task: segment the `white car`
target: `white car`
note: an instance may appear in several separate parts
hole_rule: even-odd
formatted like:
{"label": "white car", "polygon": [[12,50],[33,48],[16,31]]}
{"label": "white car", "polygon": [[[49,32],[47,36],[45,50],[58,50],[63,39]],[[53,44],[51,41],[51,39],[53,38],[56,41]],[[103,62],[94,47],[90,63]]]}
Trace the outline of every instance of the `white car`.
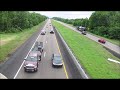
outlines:
{"label": "white car", "polygon": [[45,30],[41,30],[41,35],[45,35],[46,31]]}

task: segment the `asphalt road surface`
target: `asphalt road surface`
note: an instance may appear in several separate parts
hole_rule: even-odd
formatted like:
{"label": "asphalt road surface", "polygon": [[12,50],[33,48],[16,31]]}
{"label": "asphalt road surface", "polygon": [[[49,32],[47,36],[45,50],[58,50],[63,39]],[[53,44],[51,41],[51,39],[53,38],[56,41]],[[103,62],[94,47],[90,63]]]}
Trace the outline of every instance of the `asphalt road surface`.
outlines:
{"label": "asphalt road surface", "polygon": [[[119,54],[120,54],[120,47],[107,41],[106,42],[105,44],[99,43],[98,40],[99,38],[95,36],[88,33],[85,35],[83,35],[93,40],[106,47],[110,49]],[[62,22],[58,21],[56,21],[67,27],[81,34],[81,32],[77,30],[75,30],[77,29],[73,27]]]}
{"label": "asphalt road surface", "polygon": [[44,35],[39,35],[39,38],[36,40],[39,41],[44,42],[44,49],[42,55],[41,61],[39,62],[38,71],[36,72],[31,73],[29,72],[25,72],[24,69],[24,63],[19,70],[19,72],[17,73],[15,78],[18,79],[27,79],[25,78],[30,79],[66,79],[68,78],[66,69],[65,64],[64,64],[62,68],[56,68],[52,67],[52,63],[51,58],[53,53],[60,54],[62,53],[60,52],[59,48],[55,34],[50,34],[50,29],[53,28],[52,25],[50,26],[51,21],[49,19],[48,21],[43,29],[47,30],[46,31],[46,34]]}
{"label": "asphalt road surface", "polygon": [[[47,23],[41,27],[40,27],[38,31],[32,35],[29,39],[18,48],[17,49],[14,53],[11,54],[9,58],[5,62],[1,63],[0,64],[0,73],[7,77],[9,79],[71,79],[82,79],[82,77],[76,67],[73,63],[72,59],[71,59],[69,54],[63,43],[56,32],[56,29],[54,34],[50,34],[50,29],[52,29],[53,28],[52,23],[50,27],[50,23],[51,23],[50,19],[45,21],[47,22]],[[43,50],[41,61],[39,62],[38,71],[33,73],[27,72],[24,71],[24,62],[25,62],[24,58],[27,58],[31,50],[35,50],[31,48],[33,48],[36,41],[39,41],[44,42],[44,52]],[[58,54],[60,54],[62,57],[63,63],[63,67],[61,68],[56,68],[52,67],[52,62],[51,58],[53,53]],[[41,35],[40,33],[42,29],[44,29],[46,30],[46,34],[45,35]]]}

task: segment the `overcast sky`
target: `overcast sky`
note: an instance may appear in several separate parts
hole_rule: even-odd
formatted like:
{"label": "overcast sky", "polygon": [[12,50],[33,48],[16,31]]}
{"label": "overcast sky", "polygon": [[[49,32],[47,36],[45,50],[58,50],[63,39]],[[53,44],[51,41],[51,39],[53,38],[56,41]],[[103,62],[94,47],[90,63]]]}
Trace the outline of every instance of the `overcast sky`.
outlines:
{"label": "overcast sky", "polygon": [[89,18],[94,11],[35,11],[33,12],[40,13],[42,15],[48,16],[50,18],[55,17],[59,17],[67,19],[67,18],[70,19],[83,18],[87,18],[85,17]]}

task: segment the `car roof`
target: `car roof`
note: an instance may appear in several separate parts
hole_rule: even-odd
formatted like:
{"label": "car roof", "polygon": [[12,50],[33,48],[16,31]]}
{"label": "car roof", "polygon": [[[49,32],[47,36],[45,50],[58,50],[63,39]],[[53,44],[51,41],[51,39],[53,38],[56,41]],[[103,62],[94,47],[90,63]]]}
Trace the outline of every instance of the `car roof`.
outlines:
{"label": "car roof", "polygon": [[55,56],[62,56],[59,54],[52,54]]}
{"label": "car roof", "polygon": [[33,51],[31,52],[30,52],[29,56],[37,56],[37,51]]}

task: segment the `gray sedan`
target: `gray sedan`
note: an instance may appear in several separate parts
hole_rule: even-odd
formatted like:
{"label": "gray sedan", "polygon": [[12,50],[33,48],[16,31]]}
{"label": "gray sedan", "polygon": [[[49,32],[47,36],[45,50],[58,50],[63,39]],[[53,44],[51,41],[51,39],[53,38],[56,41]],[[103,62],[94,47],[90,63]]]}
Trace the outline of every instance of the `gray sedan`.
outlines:
{"label": "gray sedan", "polygon": [[58,54],[53,54],[52,57],[52,66],[56,67],[54,66],[58,67],[62,67],[63,65],[62,59],[60,55]]}

